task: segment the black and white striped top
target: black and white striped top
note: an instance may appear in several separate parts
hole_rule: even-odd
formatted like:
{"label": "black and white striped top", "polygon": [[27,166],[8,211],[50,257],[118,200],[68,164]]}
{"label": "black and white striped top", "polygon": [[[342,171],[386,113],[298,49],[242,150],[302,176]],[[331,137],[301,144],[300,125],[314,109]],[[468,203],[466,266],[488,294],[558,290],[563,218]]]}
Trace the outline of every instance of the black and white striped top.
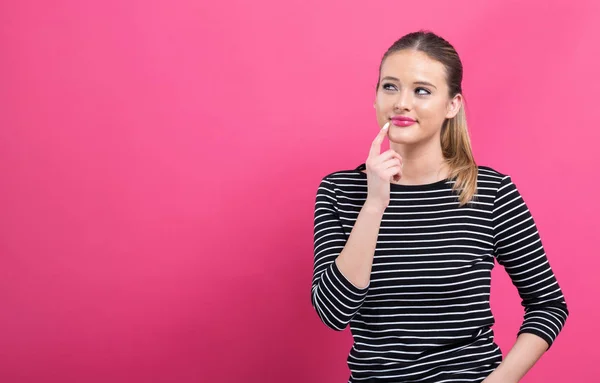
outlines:
{"label": "black and white striped top", "polygon": [[489,303],[491,272],[495,260],[504,267],[518,291],[525,309],[524,320],[519,333],[532,333],[542,337],[550,346],[565,323],[568,313],[564,297],[550,266],[532,216],[511,178],[488,167],[479,166],[477,198],[468,205],[459,208],[457,195],[451,191],[452,179],[425,185],[391,185],[391,201],[382,218],[374,258],[369,286],[363,289],[355,287],[338,269],[334,261],[344,247],[367,195],[367,177],[362,163],[357,169],[332,173],[323,178],[317,191],[314,218],[314,275],[312,285],[312,304],[323,323],[335,330],[343,330],[349,323],[354,340],[348,359],[350,382],[424,382],[481,382],[502,361],[502,353],[494,341],[492,326],[494,322]]}

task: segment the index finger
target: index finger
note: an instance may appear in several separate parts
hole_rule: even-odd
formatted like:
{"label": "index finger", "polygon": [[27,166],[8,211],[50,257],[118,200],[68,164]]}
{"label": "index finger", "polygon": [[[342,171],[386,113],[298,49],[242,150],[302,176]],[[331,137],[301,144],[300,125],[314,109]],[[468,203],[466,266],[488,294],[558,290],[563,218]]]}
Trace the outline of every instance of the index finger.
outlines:
{"label": "index finger", "polygon": [[381,145],[387,133],[390,124],[389,120],[382,128],[372,143],[369,154],[369,156],[373,157],[379,155],[381,152]]}

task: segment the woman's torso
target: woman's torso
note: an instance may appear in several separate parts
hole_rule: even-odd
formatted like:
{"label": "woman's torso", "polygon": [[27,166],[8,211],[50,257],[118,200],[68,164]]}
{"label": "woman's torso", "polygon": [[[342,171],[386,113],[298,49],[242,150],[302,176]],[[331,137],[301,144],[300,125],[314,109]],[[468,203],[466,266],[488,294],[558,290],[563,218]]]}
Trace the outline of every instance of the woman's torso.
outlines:
{"label": "woman's torso", "polygon": [[[480,167],[476,199],[467,206],[459,207],[457,196],[451,189],[453,182],[445,180],[425,185],[403,185],[391,184],[390,202],[382,219],[373,262],[370,285],[365,302],[349,324],[355,341],[347,361],[352,373],[351,381],[361,381],[374,376],[397,382],[426,381],[436,382],[451,379],[486,377],[502,359],[501,351],[494,342],[491,327],[494,322],[489,303],[491,271],[494,266],[493,208],[496,189],[502,176],[490,168]],[[337,172],[329,178],[336,183],[337,209],[345,234],[349,235],[368,193],[364,164],[353,171]]]}

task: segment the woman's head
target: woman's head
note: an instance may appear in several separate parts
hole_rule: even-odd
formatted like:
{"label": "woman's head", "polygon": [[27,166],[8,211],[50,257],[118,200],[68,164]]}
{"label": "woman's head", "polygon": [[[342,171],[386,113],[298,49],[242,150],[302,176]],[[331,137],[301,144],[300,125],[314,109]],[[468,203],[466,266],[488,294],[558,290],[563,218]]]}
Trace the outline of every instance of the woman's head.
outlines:
{"label": "woman's head", "polygon": [[415,124],[405,127],[395,127],[393,123],[389,131],[390,141],[407,146],[440,145],[444,158],[450,169],[450,176],[457,178],[455,189],[461,189],[461,202],[466,203],[474,196],[476,184],[477,168],[472,155],[467,129],[462,91],[463,66],[457,52],[449,42],[431,32],[421,31],[405,35],[393,44],[384,55],[380,64],[375,103],[377,117],[380,127],[394,117],[407,117],[415,120]]}

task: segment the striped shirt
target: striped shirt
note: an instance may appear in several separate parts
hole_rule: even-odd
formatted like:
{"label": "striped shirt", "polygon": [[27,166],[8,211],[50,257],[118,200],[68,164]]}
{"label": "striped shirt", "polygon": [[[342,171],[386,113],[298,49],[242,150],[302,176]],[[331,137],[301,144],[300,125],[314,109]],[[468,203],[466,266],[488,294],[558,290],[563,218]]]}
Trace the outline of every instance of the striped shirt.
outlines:
{"label": "striped shirt", "polygon": [[350,371],[349,382],[480,382],[502,362],[502,353],[495,342],[492,328],[494,321],[489,302],[491,273],[496,261],[505,269],[519,293],[525,313],[519,333],[532,333],[542,338],[551,346],[564,324],[568,315],[565,299],[549,263],[532,216],[511,178],[489,167],[479,166],[475,200],[460,208],[450,179],[424,185],[405,185],[391,184],[390,203],[383,215],[375,249],[370,282],[366,288],[357,288],[340,272],[334,261],[344,247],[367,196],[367,176],[364,172],[365,163],[355,169],[335,172],[324,177],[317,190],[314,217],[314,271],[311,294],[312,304],[323,323],[334,330],[344,330],[349,323],[354,341],[347,360]]}

